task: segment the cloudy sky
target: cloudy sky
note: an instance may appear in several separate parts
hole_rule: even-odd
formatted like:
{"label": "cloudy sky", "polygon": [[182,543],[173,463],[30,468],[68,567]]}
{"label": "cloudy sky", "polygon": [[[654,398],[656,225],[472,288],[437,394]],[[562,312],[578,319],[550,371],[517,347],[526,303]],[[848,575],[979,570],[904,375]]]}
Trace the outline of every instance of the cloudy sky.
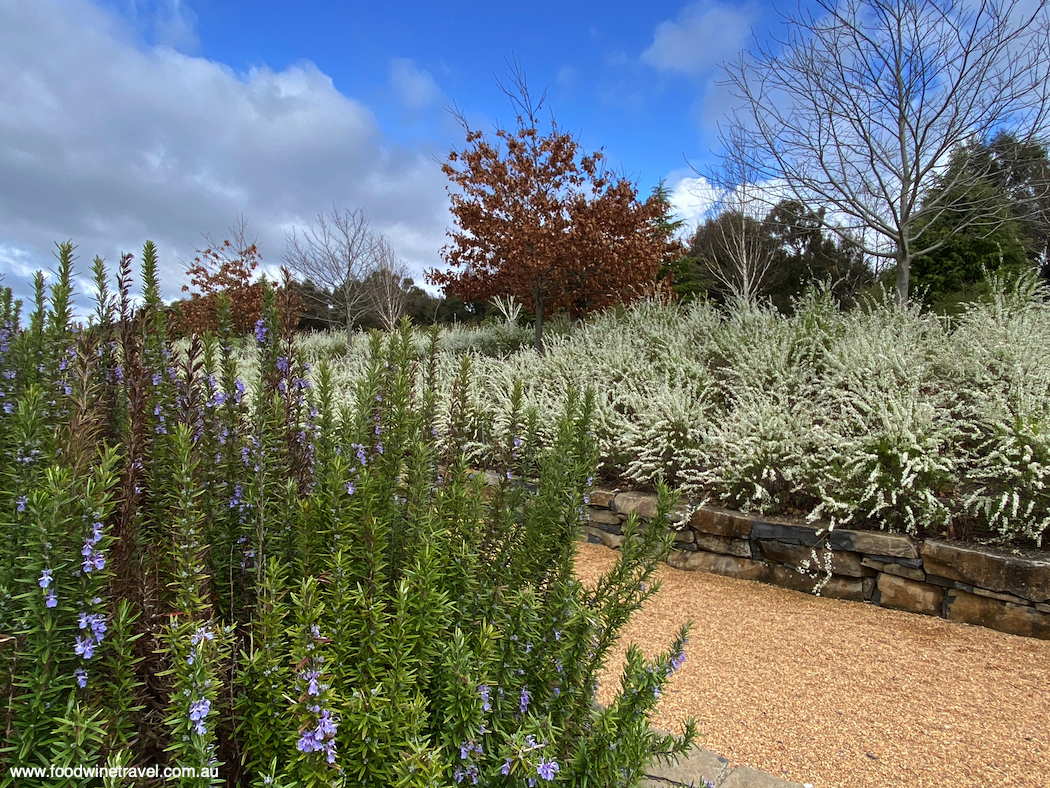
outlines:
{"label": "cloudy sky", "polygon": [[147,238],[161,249],[163,296],[180,298],[184,267],[207,234],[218,240],[243,215],[267,265],[279,265],[290,230],[306,226],[322,211],[360,208],[389,240],[421,283],[423,270],[438,265],[450,217],[441,160],[464,136],[447,109],[457,105],[472,126],[485,131],[515,121],[508,100],[495,84],[515,58],[537,92],[548,87],[548,105],[561,127],[577,136],[587,151],[603,147],[612,166],[636,182],[644,195],[662,179],[673,189],[682,217],[693,223],[705,205],[704,185],[690,168],[710,166],[719,121],[733,101],[718,81],[720,63],[735,57],[776,19],[768,3],[595,2],[465,3],[402,2],[360,3],[223,0],[0,0],[0,275],[24,298],[32,271],[54,267],[54,242],[72,239],[78,247],[79,292],[86,293],[90,261],[96,254],[115,264],[122,251],[138,252]]}

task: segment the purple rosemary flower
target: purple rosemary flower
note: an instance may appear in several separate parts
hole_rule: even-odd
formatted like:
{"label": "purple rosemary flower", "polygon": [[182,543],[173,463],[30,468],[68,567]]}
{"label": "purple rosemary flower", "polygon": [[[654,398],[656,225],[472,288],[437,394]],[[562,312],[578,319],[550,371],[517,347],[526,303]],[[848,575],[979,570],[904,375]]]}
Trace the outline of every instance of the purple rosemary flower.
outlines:
{"label": "purple rosemary flower", "polygon": [[477,768],[474,764],[470,764],[465,767],[457,766],[453,774],[453,778],[457,783],[461,783],[466,779],[470,779],[472,784],[477,785],[478,783],[479,773]]}
{"label": "purple rosemary flower", "polygon": [[488,685],[483,684],[479,686],[479,693],[482,701],[483,711],[487,712],[491,711],[491,705],[489,697],[489,693],[490,691]]}
{"label": "purple rosemary flower", "polygon": [[80,688],[85,688],[87,684],[87,674],[86,670],[78,668],[74,672],[74,676],[76,679],[77,683]]}
{"label": "purple rosemary flower", "polygon": [[680,669],[686,660],[686,655],[684,650],[682,650],[671,659],[668,675]]}
{"label": "purple rosemary flower", "polygon": [[318,680],[320,676],[320,672],[316,670],[309,670],[303,675],[303,679],[307,682],[307,694],[313,696],[319,695]]}
{"label": "purple rosemary flower", "polygon": [[305,729],[297,743],[297,749],[305,753],[325,751],[327,763],[334,763],[336,750],[334,738],[336,734],[338,722],[328,709],[321,709],[317,721],[317,727],[313,729]]}
{"label": "purple rosemary flower", "polygon": [[537,774],[542,780],[553,781],[555,774],[559,771],[559,767],[556,761],[543,758],[537,766]]}
{"label": "purple rosemary flower", "polygon": [[511,768],[511,763],[509,758],[506,758],[504,763],[501,769],[501,775],[509,775]]}
{"label": "purple rosemary flower", "polygon": [[353,482],[347,482],[346,486],[346,490],[349,495],[353,495],[356,489]]}
{"label": "purple rosemary flower", "polygon": [[45,597],[45,604],[47,608],[53,608],[57,606],[57,599],[53,589],[50,589]]}
{"label": "purple rosemary flower", "polygon": [[255,325],[255,337],[257,342],[261,344],[265,342],[268,331],[264,319],[260,318]]}
{"label": "purple rosemary flower", "polygon": [[81,612],[79,615],[79,629],[89,629],[92,636],[97,644],[101,643],[107,630],[106,619],[105,615],[100,613],[92,614]]}
{"label": "purple rosemary flower", "polygon": [[75,646],[74,650],[77,655],[81,656],[85,659],[90,660],[93,656],[96,643],[92,637],[81,638],[79,636],[75,638]]}
{"label": "purple rosemary flower", "polygon": [[17,512],[24,512],[26,508],[27,502],[27,496],[21,496],[16,499]]}
{"label": "purple rosemary flower", "polygon": [[329,710],[322,710],[319,715],[317,732],[323,737],[334,737],[337,731],[337,722]]}
{"label": "purple rosemary flower", "polygon": [[44,569],[38,581],[39,586],[43,589],[47,589],[50,585],[53,579],[51,569]]}
{"label": "purple rosemary flower", "polygon": [[523,715],[526,711],[531,697],[531,693],[526,689],[523,688],[521,692],[519,704],[520,712]]}
{"label": "purple rosemary flower", "polygon": [[207,716],[210,710],[210,701],[206,698],[195,701],[190,705],[189,718],[194,725],[194,732],[199,735],[203,735],[208,731],[204,725],[204,720]]}
{"label": "purple rosemary flower", "polygon": [[85,559],[82,568],[85,573],[89,573],[96,569],[100,570],[104,569],[106,561],[105,557],[101,552],[94,550],[93,546],[85,545],[84,550],[87,551]]}

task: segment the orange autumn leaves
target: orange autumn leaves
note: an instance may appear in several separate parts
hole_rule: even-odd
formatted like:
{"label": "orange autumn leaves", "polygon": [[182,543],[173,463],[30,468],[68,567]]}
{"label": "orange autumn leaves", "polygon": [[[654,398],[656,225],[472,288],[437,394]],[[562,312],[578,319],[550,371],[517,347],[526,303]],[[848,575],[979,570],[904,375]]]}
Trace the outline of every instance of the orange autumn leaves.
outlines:
{"label": "orange autumn leaves", "polygon": [[542,317],[566,309],[573,317],[667,289],[656,282],[661,264],[681,254],[681,247],[661,221],[670,209],[665,197],[655,194],[642,203],[633,182],[605,171],[602,151],[583,156],[578,142],[551,121],[549,133],[541,137],[535,117],[543,101],[534,107],[523,92],[515,130],[496,129],[494,142],[467,128],[467,149],[450,153],[442,168],[456,189],[450,188],[451,210],[457,226],[448,233],[453,241],[441,251],[449,271],[428,270],[428,281],[469,302],[514,295],[542,322]]}

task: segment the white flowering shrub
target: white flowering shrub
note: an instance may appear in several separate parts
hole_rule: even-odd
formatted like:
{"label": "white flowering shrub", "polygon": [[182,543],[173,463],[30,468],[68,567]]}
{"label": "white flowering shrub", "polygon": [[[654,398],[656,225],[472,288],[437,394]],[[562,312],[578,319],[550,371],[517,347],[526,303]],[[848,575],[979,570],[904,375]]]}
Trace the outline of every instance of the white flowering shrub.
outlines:
{"label": "white flowering shrub", "polygon": [[647,392],[631,392],[624,403],[637,417],[625,421],[618,442],[619,455],[624,459],[624,475],[637,483],[652,484],[659,480],[681,487],[687,480],[684,473],[704,445],[714,406],[711,401],[712,388],[708,386],[655,380]]}
{"label": "white flowering shrub", "polygon": [[1009,286],[995,285],[991,302],[972,306],[963,316],[953,338],[961,351],[954,357],[951,371],[963,397],[962,420],[969,425],[967,469],[960,481],[966,510],[1005,541],[1022,536],[1041,545],[1050,523],[1050,365],[1050,307],[1044,286],[1031,276]]}
{"label": "white flowering shrub", "polygon": [[821,502],[811,513],[812,519],[827,515],[833,525],[871,525],[915,535],[940,529],[949,522],[950,511],[941,495],[951,489],[954,464],[941,433],[933,423],[934,409],[929,404],[889,396],[875,412],[866,414],[868,431],[850,437],[830,436],[825,446],[815,447],[824,457],[810,467],[811,481]]}
{"label": "white flowering shrub", "polygon": [[805,402],[793,403],[775,395],[763,392],[753,392],[737,398],[730,409],[707,427],[704,444],[688,453],[687,469],[682,472],[686,490],[695,495],[710,497],[725,505],[746,511],[771,512],[811,505],[805,486],[808,457],[817,449],[807,425],[813,424]]}
{"label": "white flowering shrub", "polygon": [[972,466],[970,480],[977,488],[965,499],[967,509],[985,522],[1006,541],[1019,536],[1035,541],[1040,547],[1050,525],[1050,421],[1045,410],[1041,417],[1017,417],[1011,427],[991,436]]}
{"label": "white flowering shrub", "polygon": [[941,378],[938,362],[949,349],[944,328],[936,316],[921,314],[915,306],[902,310],[893,305],[872,305],[844,316],[845,332],[827,346],[823,359],[824,368],[814,395],[824,422],[823,447],[811,469],[811,483],[820,502],[810,517],[828,516],[835,525],[860,524],[917,534],[944,527],[951,513],[942,496],[952,488],[959,436],[955,415],[955,393]]}
{"label": "white flowering shrub", "polygon": [[[1050,381],[1050,311],[1041,287],[1032,278],[1009,287],[995,285],[991,302],[976,305],[952,324],[915,306],[902,310],[887,296],[847,313],[839,310],[826,289],[814,288],[797,301],[789,318],[761,304],[722,310],[704,302],[670,306],[646,300],[560,327],[549,335],[543,355],[531,348],[531,330],[511,324],[440,328],[433,371],[440,408],[434,426],[444,430],[454,394],[470,405],[464,450],[480,466],[496,461],[495,446],[519,425],[523,452],[538,452],[553,441],[553,427],[571,389],[595,388],[595,410],[591,424],[600,473],[610,480],[647,486],[662,478],[697,497],[764,512],[793,511],[843,524],[924,534],[959,527],[990,538],[1039,540],[1046,529],[1043,470]],[[332,360],[336,405],[349,406],[354,385],[365,373],[369,340],[362,334],[347,352],[343,333],[302,338],[296,343],[307,361]],[[453,382],[464,357],[473,370],[467,391],[453,393]],[[238,359],[240,374],[250,381],[259,364],[248,352]],[[412,339],[417,361],[425,356],[428,332],[417,330]]]}

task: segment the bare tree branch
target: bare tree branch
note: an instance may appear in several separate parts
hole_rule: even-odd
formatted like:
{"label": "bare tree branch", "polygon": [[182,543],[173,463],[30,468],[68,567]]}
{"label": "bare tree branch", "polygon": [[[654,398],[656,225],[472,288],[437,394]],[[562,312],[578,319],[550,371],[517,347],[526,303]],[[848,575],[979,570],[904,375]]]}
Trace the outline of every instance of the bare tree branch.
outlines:
{"label": "bare tree branch", "polygon": [[705,269],[731,297],[745,304],[753,304],[762,293],[768,289],[773,268],[778,256],[778,250],[763,230],[761,221],[766,212],[767,197],[756,183],[760,174],[750,163],[753,157],[743,150],[748,140],[738,131],[730,131],[727,137],[728,155],[724,157],[722,168],[705,176],[711,185],[720,190],[721,196],[708,212],[713,218],[711,243],[700,258]]}
{"label": "bare tree branch", "polygon": [[[817,10],[784,17],[789,29],[778,53],[761,46],[727,67],[728,83],[743,104],[732,126],[747,139],[747,164],[766,180],[779,180],[801,203],[829,207],[829,230],[852,234],[867,254],[896,262],[898,299],[907,302],[911,260],[940,248],[951,235],[925,242],[921,230],[944,213],[953,215],[955,231],[980,227],[991,233],[1003,220],[987,190],[971,189],[988,175],[979,167],[960,166],[947,173],[949,158],[969,141],[991,139],[998,131],[1009,130],[1023,143],[1046,137],[1050,115],[1050,19],[1047,0],[979,0],[975,4],[959,0],[817,0]],[[952,181],[931,192],[933,181],[945,175]]]}
{"label": "bare tree branch", "polygon": [[292,271],[332,294],[332,304],[319,304],[321,314],[328,315],[330,307],[334,313],[332,321],[346,325],[348,346],[352,340],[353,326],[369,306],[369,296],[361,284],[379,266],[380,250],[380,239],[371,229],[368,219],[360,209],[339,211],[333,207],[331,215],[320,214],[313,226],[302,231],[294,230],[288,237],[284,261]]}
{"label": "bare tree branch", "polygon": [[395,329],[404,312],[408,297],[408,290],[403,286],[408,273],[408,267],[396,253],[387,239],[381,237],[377,242],[376,267],[366,282],[369,299],[372,312],[386,330],[391,331]]}

